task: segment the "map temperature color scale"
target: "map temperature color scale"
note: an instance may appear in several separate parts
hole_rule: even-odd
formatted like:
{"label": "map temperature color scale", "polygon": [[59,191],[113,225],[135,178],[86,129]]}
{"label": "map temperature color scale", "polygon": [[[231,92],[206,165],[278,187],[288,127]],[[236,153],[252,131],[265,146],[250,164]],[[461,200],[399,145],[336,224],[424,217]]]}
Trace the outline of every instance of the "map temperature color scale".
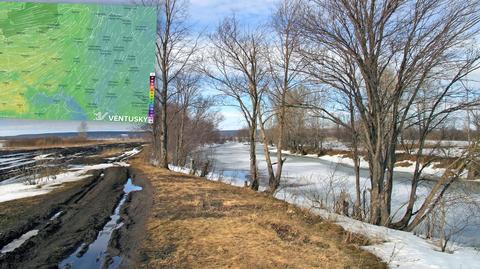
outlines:
{"label": "map temperature color scale", "polygon": [[154,116],[155,92],[155,73],[150,73],[150,92],[148,117],[148,123],[153,124],[154,120]]}

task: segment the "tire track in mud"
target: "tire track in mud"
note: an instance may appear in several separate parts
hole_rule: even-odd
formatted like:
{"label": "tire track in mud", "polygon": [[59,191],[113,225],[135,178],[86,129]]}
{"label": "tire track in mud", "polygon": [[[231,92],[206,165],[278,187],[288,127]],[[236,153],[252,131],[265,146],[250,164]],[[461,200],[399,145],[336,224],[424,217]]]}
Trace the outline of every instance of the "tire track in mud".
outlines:
{"label": "tire track in mud", "polygon": [[118,269],[126,269],[137,268],[143,258],[141,253],[142,243],[146,238],[145,227],[147,219],[151,211],[153,203],[153,190],[149,179],[142,171],[134,167],[130,167],[130,177],[135,185],[142,187],[143,191],[131,193],[121,211],[121,218],[123,225],[118,229],[113,232],[108,251],[112,256],[116,256],[120,258]]}
{"label": "tire track in mud", "polygon": [[[0,269],[21,268],[58,268],[58,264],[76,250],[82,244],[88,245],[96,239],[98,233],[109,220],[112,213],[123,195],[123,187],[129,176],[128,168],[123,167],[114,167],[101,171],[94,172],[94,179],[62,203],[50,210],[46,210],[43,219],[47,221],[40,222],[34,227],[24,228],[22,232],[34,228],[39,230],[38,235],[34,236],[12,252],[7,253],[0,257]],[[52,216],[61,211],[63,212],[56,219],[50,220]]]}

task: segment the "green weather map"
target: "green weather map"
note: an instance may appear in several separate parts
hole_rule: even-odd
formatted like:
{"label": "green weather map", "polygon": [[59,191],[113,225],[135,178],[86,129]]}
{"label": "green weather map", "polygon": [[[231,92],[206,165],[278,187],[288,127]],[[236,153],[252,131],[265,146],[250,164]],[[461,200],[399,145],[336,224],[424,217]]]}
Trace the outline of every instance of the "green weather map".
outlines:
{"label": "green weather map", "polygon": [[95,120],[145,122],[149,111],[151,76],[154,69],[156,22],[155,9],[151,7],[118,5],[29,3],[12,3],[0,2],[0,118],[54,119],[59,120]]}

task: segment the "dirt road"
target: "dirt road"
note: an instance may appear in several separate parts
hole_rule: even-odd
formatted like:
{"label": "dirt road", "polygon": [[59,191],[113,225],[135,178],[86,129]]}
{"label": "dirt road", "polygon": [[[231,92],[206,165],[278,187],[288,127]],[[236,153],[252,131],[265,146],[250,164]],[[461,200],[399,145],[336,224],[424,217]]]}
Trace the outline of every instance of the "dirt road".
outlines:
{"label": "dirt road", "polygon": [[[35,226],[39,233],[17,249],[0,257],[0,268],[57,268],[60,261],[71,253],[82,244],[87,244],[91,243],[108,220],[115,206],[122,194],[123,186],[128,176],[127,168],[110,168],[101,174],[97,173],[82,186],[77,187],[77,191],[72,196],[67,198],[62,202],[48,209],[41,206],[37,207],[42,211],[37,214],[38,218],[45,221],[38,221]],[[56,212],[63,212],[57,219],[49,220]]]}
{"label": "dirt road", "polygon": [[[140,186],[144,184],[131,175],[128,168],[114,162],[127,159],[124,152],[132,152],[132,148],[138,148],[139,144],[113,144],[82,147],[12,152],[4,152],[0,157],[5,162],[15,161],[14,165],[36,167],[28,161],[39,157],[55,156],[47,164],[54,168],[58,163],[67,169],[74,169],[85,165],[108,164],[108,168],[86,172],[88,176],[82,180],[61,183],[52,191],[46,194],[3,202],[0,203],[0,268],[58,268],[60,264],[73,254],[80,256],[86,252],[92,242],[96,242],[101,239],[105,241],[105,249],[99,249],[102,261],[93,261],[99,263],[98,268],[106,268],[116,258],[120,258],[121,252],[113,246],[113,242],[121,242],[120,233],[116,233],[117,229],[127,230],[133,228],[140,218],[136,214],[142,210],[132,210],[131,215],[127,214],[128,208],[143,207],[141,201],[146,199],[130,201],[134,192],[126,194],[127,184],[127,179],[134,179],[130,187],[140,188],[134,185],[138,181]],[[114,234],[114,240],[101,235],[112,217],[116,209],[123,209],[122,216],[110,229]],[[3,170],[11,172],[8,176],[3,173],[5,179],[1,184],[18,184],[21,180],[22,173],[14,175],[15,170],[7,168]],[[78,263],[65,263],[61,268],[84,268]],[[124,199],[122,206],[118,204]],[[148,187],[146,191],[140,193],[148,193]],[[108,248],[110,242],[113,247]],[[58,156],[63,156],[59,161]]]}

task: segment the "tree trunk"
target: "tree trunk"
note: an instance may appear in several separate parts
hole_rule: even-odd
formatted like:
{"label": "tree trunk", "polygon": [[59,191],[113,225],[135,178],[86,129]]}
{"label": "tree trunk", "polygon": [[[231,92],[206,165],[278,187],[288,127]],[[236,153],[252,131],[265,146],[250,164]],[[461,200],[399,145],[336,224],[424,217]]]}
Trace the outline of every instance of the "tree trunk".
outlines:
{"label": "tree trunk", "polygon": [[389,226],[391,222],[391,201],[393,186],[394,166],[396,161],[395,154],[395,148],[393,147],[388,149],[387,164],[387,171],[382,198],[381,215],[381,226]]}
{"label": "tree trunk", "polygon": [[381,159],[376,153],[369,161],[370,170],[371,176],[371,180],[370,205],[371,203],[370,210],[370,223],[377,225],[381,225],[381,210],[383,199],[383,176],[384,172]]}
{"label": "tree trunk", "polygon": [[269,150],[268,139],[265,130],[263,120],[261,115],[261,111],[259,111],[259,115],[258,117],[260,127],[260,131],[262,136],[264,152],[268,174],[269,189],[268,190],[269,193],[274,194],[277,186],[275,186],[275,177],[272,164]]}
{"label": "tree trunk", "polygon": [[256,147],[255,143],[256,137],[256,125],[257,124],[252,121],[252,125],[250,128],[249,132],[250,132],[249,136],[250,144],[250,188],[253,190],[258,191],[259,185],[258,178],[258,174],[256,158]]}
{"label": "tree trunk", "polygon": [[[361,194],[360,185],[360,157],[358,151],[358,135],[355,124],[355,114],[353,102],[351,96],[349,101],[350,119],[350,124],[352,135],[352,151],[354,164],[355,180],[355,184],[356,198],[353,210],[353,217],[360,220],[363,219],[362,214]],[[323,152],[323,144],[321,149]]]}
{"label": "tree trunk", "polygon": [[361,198],[360,181],[360,158],[358,152],[358,147],[356,135],[355,133],[352,141],[353,155],[354,166],[355,178],[355,183],[356,197],[353,214],[354,218],[362,220]]}
{"label": "tree trunk", "polygon": [[[154,122],[152,126],[152,134],[153,144],[152,159],[151,161],[153,166],[158,166],[160,165],[161,153],[161,127],[160,123],[161,119],[161,105],[158,99],[159,98],[156,98],[155,103]],[[158,89],[156,89],[156,92],[158,92]]]}
{"label": "tree trunk", "polygon": [[[454,181],[458,179],[458,174],[462,172],[468,164],[468,162],[463,161],[460,159],[458,159],[450,165],[440,179],[435,184],[423,203],[416,213],[414,218],[408,225],[405,230],[410,232],[418,226],[431,212],[438,204],[443,197],[444,194],[448,189]],[[462,161],[462,162],[457,170],[457,173],[453,172],[453,169]]]}
{"label": "tree trunk", "polygon": [[421,175],[422,171],[420,167],[421,160],[423,156],[423,151],[425,144],[425,140],[427,136],[428,124],[425,129],[419,128],[420,137],[418,142],[419,146],[415,155],[415,167],[412,179],[409,198],[405,213],[403,217],[398,222],[390,224],[389,226],[396,229],[402,229],[400,230],[406,229],[410,221],[414,214],[413,213],[414,208],[417,197],[417,190]]}
{"label": "tree trunk", "polygon": [[276,191],[279,187],[282,175],[283,165],[285,161],[282,151],[283,149],[283,144],[285,129],[285,117],[286,113],[285,94],[283,94],[282,99],[282,104],[281,111],[279,117],[279,132],[277,144],[277,167],[274,181],[270,188]]}
{"label": "tree trunk", "polygon": [[168,136],[167,113],[167,108],[168,88],[168,84],[167,82],[168,76],[167,74],[163,74],[163,80],[162,78],[163,86],[161,100],[162,109],[161,118],[161,148],[160,153],[161,151],[160,167],[167,169],[168,169]]}

